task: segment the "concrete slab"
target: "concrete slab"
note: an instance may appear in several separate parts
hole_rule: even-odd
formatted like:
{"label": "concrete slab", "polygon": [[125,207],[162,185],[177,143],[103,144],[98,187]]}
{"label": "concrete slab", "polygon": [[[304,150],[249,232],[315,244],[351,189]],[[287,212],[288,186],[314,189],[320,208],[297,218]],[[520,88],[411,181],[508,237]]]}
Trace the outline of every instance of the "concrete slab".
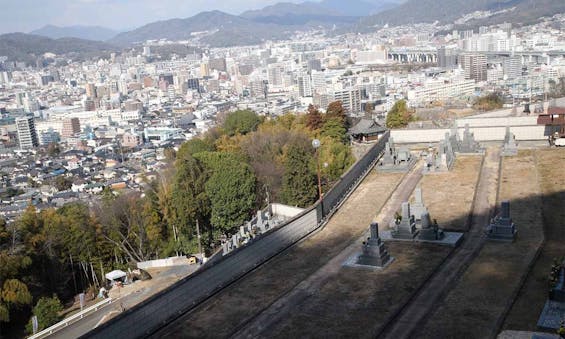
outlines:
{"label": "concrete slab", "polygon": [[460,244],[463,239],[464,233],[458,232],[444,232],[444,238],[440,240],[426,240],[418,239],[418,236],[414,239],[401,239],[393,238],[390,230],[380,231],[380,236],[383,241],[394,241],[415,242],[419,242],[435,244],[447,246],[456,247]]}
{"label": "concrete slab", "polygon": [[390,260],[382,267],[367,265],[356,264],[358,257],[363,253],[359,251],[348,257],[346,261],[343,264],[343,266],[362,269],[373,270],[377,271],[382,270],[389,266],[395,259],[394,257],[390,257]]}

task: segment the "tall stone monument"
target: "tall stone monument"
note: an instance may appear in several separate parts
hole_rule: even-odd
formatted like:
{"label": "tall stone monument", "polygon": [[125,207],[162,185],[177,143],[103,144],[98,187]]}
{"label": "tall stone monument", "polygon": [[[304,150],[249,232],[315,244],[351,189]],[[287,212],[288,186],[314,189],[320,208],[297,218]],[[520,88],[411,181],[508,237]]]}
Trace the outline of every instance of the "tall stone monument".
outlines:
{"label": "tall stone monument", "polygon": [[414,217],[410,212],[410,203],[404,202],[401,206],[401,219],[399,223],[395,223],[395,228],[391,232],[391,236],[396,239],[402,239],[411,240],[415,238],[418,232],[415,222]]}
{"label": "tall stone monument", "polygon": [[414,196],[415,200],[410,206],[411,213],[413,214],[415,220],[417,220],[417,221],[422,219],[422,214],[428,212],[428,211],[423,202],[422,191],[421,187],[417,187],[414,192]]}
{"label": "tall stone monument", "polygon": [[465,124],[464,134],[463,135],[463,139],[460,143],[459,147],[458,152],[465,153],[477,153],[481,151],[480,145],[476,140],[475,142],[474,134],[471,132],[468,124]]}
{"label": "tall stone monument", "polygon": [[378,232],[378,225],[376,222],[370,224],[370,237],[363,244],[362,252],[359,256],[357,260],[356,264],[361,265],[369,266],[382,267],[386,266],[391,260],[390,256],[386,249],[385,245],[380,238]]}
{"label": "tall stone monument", "polygon": [[503,157],[504,156],[513,156],[517,155],[518,152],[517,145],[514,134],[510,131],[510,127],[506,127],[506,130],[502,152]]}
{"label": "tall stone monument", "polygon": [[510,216],[510,201],[503,201],[501,204],[501,210],[500,214],[493,218],[487,228],[486,232],[489,239],[503,241],[508,241],[512,242],[515,239],[517,232],[516,228]]}
{"label": "tall stone monument", "polygon": [[443,231],[439,227],[436,221],[432,222],[429,213],[427,211],[422,214],[421,219],[421,228],[418,235],[418,240],[423,240],[434,241],[443,239],[445,235]]}

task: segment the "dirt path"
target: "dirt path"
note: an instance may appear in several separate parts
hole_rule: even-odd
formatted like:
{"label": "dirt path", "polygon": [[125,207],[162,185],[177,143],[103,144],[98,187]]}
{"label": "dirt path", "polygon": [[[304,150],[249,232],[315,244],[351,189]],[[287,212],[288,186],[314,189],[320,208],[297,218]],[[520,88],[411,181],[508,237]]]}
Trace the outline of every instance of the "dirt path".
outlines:
{"label": "dirt path", "polygon": [[540,190],[537,176],[535,159],[531,151],[521,149],[518,155],[502,159],[498,201],[510,200],[511,216],[517,226],[518,234],[514,242],[501,242],[489,241],[485,243],[476,257],[431,314],[425,324],[419,328],[416,334],[419,338],[441,338],[457,336],[463,338],[495,338],[517,293],[542,242],[542,226]]}
{"label": "dirt path", "polygon": [[385,337],[394,339],[407,338],[418,329],[432,311],[435,304],[447,293],[448,289],[458,279],[480,250],[484,243],[483,228],[487,223],[495,206],[500,154],[499,148],[489,148],[482,166],[473,206],[471,227],[462,244],[445,262],[432,278],[424,285],[414,299],[407,305],[401,313],[384,332]]}
{"label": "dirt path", "polygon": [[[274,324],[289,318],[296,308],[317,292],[342,269],[343,263],[360,248],[363,240],[366,239],[366,231],[362,237],[350,245],[313,274],[299,284],[291,291],[279,299],[233,335],[236,338],[254,338],[260,336],[270,336],[269,332],[272,328]],[[395,211],[399,209],[401,203],[409,198],[422,176],[421,166],[415,166],[404,179],[381,210],[376,220],[383,225],[388,225],[394,216]]]}

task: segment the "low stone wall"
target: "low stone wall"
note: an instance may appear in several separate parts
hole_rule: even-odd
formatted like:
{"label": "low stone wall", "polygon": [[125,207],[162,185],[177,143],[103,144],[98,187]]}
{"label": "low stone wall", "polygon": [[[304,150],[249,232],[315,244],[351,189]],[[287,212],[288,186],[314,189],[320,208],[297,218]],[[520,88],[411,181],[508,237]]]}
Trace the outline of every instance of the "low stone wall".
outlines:
{"label": "low stone wall", "polygon": [[169,257],[169,258],[153,260],[148,261],[140,262],[137,263],[137,267],[141,269],[144,269],[160,267],[167,267],[172,266],[185,265],[189,264],[187,258],[185,257]]}

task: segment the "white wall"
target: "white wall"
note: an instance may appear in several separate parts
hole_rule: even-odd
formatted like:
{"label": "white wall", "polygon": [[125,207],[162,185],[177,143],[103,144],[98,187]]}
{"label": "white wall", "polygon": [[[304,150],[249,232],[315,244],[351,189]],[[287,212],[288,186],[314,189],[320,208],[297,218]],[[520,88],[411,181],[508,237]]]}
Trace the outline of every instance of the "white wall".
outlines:
{"label": "white wall", "polygon": [[[506,127],[510,125],[510,130],[515,136],[516,140],[529,141],[542,140],[546,140],[545,130],[545,126],[541,125],[537,125],[537,116],[529,116],[525,117],[506,117],[484,118],[468,118],[456,120],[460,137],[463,137],[464,127],[467,123],[472,133],[477,141],[503,141],[505,136]],[[437,142],[443,139],[445,135],[451,129],[406,129],[404,130],[392,130],[391,135],[395,143],[414,143]]]}

